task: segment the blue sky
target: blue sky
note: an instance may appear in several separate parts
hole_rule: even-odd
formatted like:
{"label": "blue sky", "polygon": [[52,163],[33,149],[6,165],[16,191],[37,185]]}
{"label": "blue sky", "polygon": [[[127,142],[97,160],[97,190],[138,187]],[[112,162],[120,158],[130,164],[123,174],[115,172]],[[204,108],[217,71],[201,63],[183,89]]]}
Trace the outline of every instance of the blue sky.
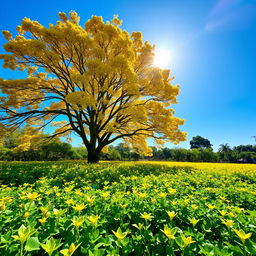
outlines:
{"label": "blue sky", "polygon": [[[256,0],[211,0],[205,1],[201,0],[165,1],[136,0],[122,1],[44,1],[40,2],[34,1],[14,1],[2,1],[0,12],[0,29],[14,32],[16,27],[24,17],[28,17],[45,25],[56,22],[58,11],[68,12],[72,10],[77,11],[81,17],[81,25],[92,15],[103,16],[104,20],[110,20],[114,14],[118,14],[123,21],[122,28],[130,32],[139,30],[143,33],[144,39],[160,48],[168,49],[170,53],[170,62],[169,67],[176,78],[174,81],[182,87],[178,98],[179,104],[174,106],[177,116],[186,119],[186,124],[181,128],[188,133],[188,141],[180,143],[180,147],[189,147],[189,141],[193,136],[200,135],[209,139],[216,150],[221,143],[228,143],[232,146],[243,144],[253,144],[254,140],[250,137],[256,134],[256,28]],[[22,73],[6,70],[0,67],[1,77],[5,79],[23,77]],[[0,45],[5,44],[5,39],[1,35]],[[75,140],[76,145],[80,143],[76,138]]]}

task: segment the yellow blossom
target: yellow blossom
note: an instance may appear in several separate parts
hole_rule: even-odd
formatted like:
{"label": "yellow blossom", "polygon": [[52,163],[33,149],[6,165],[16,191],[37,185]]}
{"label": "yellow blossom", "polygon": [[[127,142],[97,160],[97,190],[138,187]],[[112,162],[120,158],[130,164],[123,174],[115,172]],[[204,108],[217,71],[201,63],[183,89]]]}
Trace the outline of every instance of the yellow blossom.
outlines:
{"label": "yellow blossom", "polygon": [[138,196],[143,199],[147,197],[148,196],[147,193],[138,193]]}
{"label": "yellow blossom", "polygon": [[120,241],[126,237],[128,233],[129,232],[122,232],[121,228],[119,227],[116,232],[114,231],[112,231],[115,236],[116,236],[119,241]]}
{"label": "yellow blossom", "polygon": [[6,205],[3,203],[1,203],[0,206],[1,211],[5,211],[6,209]]}
{"label": "yellow blossom", "polygon": [[66,203],[69,205],[73,205],[75,203],[72,199],[68,199],[67,201],[66,199]]}
{"label": "yellow blossom", "polygon": [[223,216],[225,216],[227,213],[227,211],[223,210],[219,210],[219,213]]}
{"label": "yellow blossom", "polygon": [[64,249],[59,252],[65,256],[72,256],[75,251],[81,244],[80,242],[76,247],[74,243],[71,243],[70,247],[68,249]]}
{"label": "yellow blossom", "polygon": [[34,192],[32,193],[28,193],[26,197],[31,201],[33,201],[39,197],[40,195],[38,193]]}
{"label": "yellow blossom", "polygon": [[166,211],[166,212],[168,215],[171,221],[173,220],[173,218],[178,214],[172,211]]}
{"label": "yellow blossom", "polygon": [[189,244],[197,242],[195,240],[194,242],[191,236],[187,237],[186,238],[183,234],[181,237],[184,243],[184,247],[187,247]]}
{"label": "yellow blossom", "polygon": [[214,210],[212,209],[216,208],[216,206],[211,204],[207,204],[207,206],[210,210]]}
{"label": "yellow blossom", "polygon": [[42,219],[41,217],[38,221],[42,224],[44,224],[46,222],[47,218],[48,217],[43,217]]}
{"label": "yellow blossom", "polygon": [[93,215],[95,216],[88,216],[88,220],[94,225],[98,222],[99,216],[97,215]]}
{"label": "yellow blossom", "polygon": [[104,192],[101,194],[101,195],[105,201],[110,195],[110,192],[108,191]]}
{"label": "yellow blossom", "polygon": [[174,228],[170,229],[167,225],[164,225],[164,230],[160,230],[170,239],[175,239],[175,235],[177,231],[176,228]]}
{"label": "yellow blossom", "polygon": [[133,224],[131,225],[135,227],[139,230],[140,230],[145,226],[141,223],[137,223],[139,224]]}
{"label": "yellow blossom", "polygon": [[82,204],[80,205],[73,206],[73,210],[74,209],[79,212],[86,208],[86,206]]}
{"label": "yellow blossom", "polygon": [[233,220],[226,220],[222,219],[221,222],[227,226],[229,228],[233,226],[234,222]]}
{"label": "yellow blossom", "polygon": [[177,190],[172,188],[168,188],[168,192],[171,194],[174,194]]}
{"label": "yellow blossom", "polygon": [[72,222],[74,226],[78,228],[83,224],[84,220],[84,216],[78,216],[80,217],[75,216],[74,218],[73,216]]}
{"label": "yellow blossom", "polygon": [[88,203],[93,204],[95,200],[95,197],[87,196],[86,199]]}
{"label": "yellow blossom", "polygon": [[232,212],[229,212],[228,215],[233,218],[237,216]]}
{"label": "yellow blossom", "polygon": [[167,197],[167,193],[164,193],[162,192],[158,195],[162,198],[166,198]]}
{"label": "yellow blossom", "polygon": [[194,218],[195,217],[192,218],[189,217],[188,219],[193,226],[194,226],[200,221]]}
{"label": "yellow blossom", "polygon": [[141,214],[140,217],[146,220],[147,220],[151,221],[153,218],[153,216],[149,213],[143,213],[145,214]]}
{"label": "yellow blossom", "polygon": [[155,198],[152,198],[151,201],[153,204],[157,201],[156,200]]}
{"label": "yellow blossom", "polygon": [[192,205],[191,206],[193,210],[197,210],[198,208],[198,206],[194,204]]}
{"label": "yellow blossom", "polygon": [[25,212],[23,216],[25,219],[29,217],[30,215],[30,213],[29,212]]}
{"label": "yellow blossom", "polygon": [[241,240],[244,244],[245,242],[245,240],[250,238],[252,234],[253,233],[248,233],[246,234],[243,230],[239,230],[235,229],[234,230],[237,235]]}

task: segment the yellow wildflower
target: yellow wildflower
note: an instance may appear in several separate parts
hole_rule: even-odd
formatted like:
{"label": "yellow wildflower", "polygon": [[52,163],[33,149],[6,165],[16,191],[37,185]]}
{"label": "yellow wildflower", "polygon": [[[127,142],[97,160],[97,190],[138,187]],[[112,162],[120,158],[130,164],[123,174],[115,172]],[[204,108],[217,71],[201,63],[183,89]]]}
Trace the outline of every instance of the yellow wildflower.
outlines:
{"label": "yellow wildflower", "polygon": [[65,256],[72,256],[75,251],[81,244],[81,243],[76,246],[75,245],[73,242],[68,249],[64,249],[59,252]]}
{"label": "yellow wildflower", "polygon": [[75,203],[72,199],[68,199],[67,201],[66,199],[66,203],[69,205],[73,205]]}
{"label": "yellow wildflower", "polygon": [[177,231],[176,228],[174,228],[170,229],[167,225],[164,225],[164,230],[160,230],[170,239],[175,239],[175,235]]}
{"label": "yellow wildflower", "polygon": [[143,199],[147,197],[147,193],[138,193],[138,196]]}
{"label": "yellow wildflower", "polygon": [[131,225],[135,227],[139,230],[140,230],[145,226],[141,223],[137,223],[139,224],[133,224]]}
{"label": "yellow wildflower", "polygon": [[222,223],[224,224],[229,228],[233,226],[234,222],[233,220],[226,220],[222,219]]}
{"label": "yellow wildflower", "polygon": [[178,202],[176,201],[172,201],[171,204],[173,205],[177,205]]}
{"label": "yellow wildflower", "polygon": [[112,231],[117,238],[119,242],[120,241],[126,237],[128,233],[129,232],[122,232],[121,228],[119,227],[116,232],[114,231]]}
{"label": "yellow wildflower", "polygon": [[229,216],[233,218],[237,216],[232,212],[231,213],[230,211]]}
{"label": "yellow wildflower", "polygon": [[172,188],[168,188],[168,192],[171,194],[174,194],[177,190]]}
{"label": "yellow wildflower", "polygon": [[146,220],[147,220],[151,221],[153,218],[153,216],[149,213],[145,213],[140,215],[141,217],[142,218]]}
{"label": "yellow wildflower", "polygon": [[79,212],[83,210],[83,208],[84,210],[86,206],[82,204],[80,205],[73,206],[73,210],[74,209]]}
{"label": "yellow wildflower", "polygon": [[45,217],[41,218],[38,220],[41,224],[44,224],[46,222],[47,218]]}
{"label": "yellow wildflower", "polygon": [[97,215],[93,215],[95,216],[89,216],[88,219],[94,226],[97,222],[99,218],[99,216]]}
{"label": "yellow wildflower", "polygon": [[192,243],[195,243],[197,241],[193,241],[191,236],[187,237],[186,238],[183,234],[183,236],[181,236],[184,243],[184,247],[185,247]]}
{"label": "yellow wildflower", "polygon": [[227,211],[223,210],[219,210],[219,213],[223,216],[225,216],[227,213]]}
{"label": "yellow wildflower", "polygon": [[170,218],[171,222],[173,219],[173,218],[178,214],[172,211],[166,211],[166,212]]}
{"label": "yellow wildflower", "polygon": [[87,202],[90,202],[88,203],[93,204],[95,200],[95,197],[93,197],[87,196],[86,198]]}
{"label": "yellow wildflower", "polygon": [[25,212],[23,216],[25,219],[29,217],[30,213],[29,212]]}
{"label": "yellow wildflower", "polygon": [[198,206],[194,204],[192,205],[191,206],[193,210],[197,210],[198,208]]}
{"label": "yellow wildflower", "polygon": [[158,195],[162,198],[166,198],[167,197],[167,193],[164,193],[162,192]]}
{"label": "yellow wildflower", "polygon": [[107,192],[103,192],[101,195],[105,201],[108,197],[109,197],[110,193],[109,191],[105,191]]}
{"label": "yellow wildflower", "polygon": [[193,226],[194,226],[200,221],[194,218],[195,217],[192,218],[189,217],[188,219]]}
{"label": "yellow wildflower", "polygon": [[243,243],[245,243],[245,240],[250,238],[252,234],[253,233],[247,233],[247,234],[242,230],[240,230],[234,229],[235,233],[236,233]]}
{"label": "yellow wildflower", "polygon": [[72,222],[74,226],[78,228],[82,225],[84,221],[84,217],[82,216],[78,216],[80,217],[75,216],[74,218],[73,216]]}
{"label": "yellow wildflower", "polygon": [[26,197],[31,201],[33,201],[39,197],[40,195],[38,193],[34,192],[32,193],[28,193]]}
{"label": "yellow wildflower", "polygon": [[214,210],[212,209],[216,208],[216,206],[211,204],[207,204],[207,206],[210,210]]}
{"label": "yellow wildflower", "polygon": [[1,203],[0,206],[1,211],[5,211],[6,209],[6,205],[3,203]]}

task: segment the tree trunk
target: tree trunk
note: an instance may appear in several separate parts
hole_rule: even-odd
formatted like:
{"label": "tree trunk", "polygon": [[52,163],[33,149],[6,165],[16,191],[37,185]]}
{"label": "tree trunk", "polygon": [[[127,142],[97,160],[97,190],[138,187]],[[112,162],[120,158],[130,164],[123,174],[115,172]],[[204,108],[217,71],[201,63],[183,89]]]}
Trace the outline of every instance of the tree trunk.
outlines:
{"label": "tree trunk", "polygon": [[98,163],[99,161],[100,152],[95,150],[88,150],[88,163]]}

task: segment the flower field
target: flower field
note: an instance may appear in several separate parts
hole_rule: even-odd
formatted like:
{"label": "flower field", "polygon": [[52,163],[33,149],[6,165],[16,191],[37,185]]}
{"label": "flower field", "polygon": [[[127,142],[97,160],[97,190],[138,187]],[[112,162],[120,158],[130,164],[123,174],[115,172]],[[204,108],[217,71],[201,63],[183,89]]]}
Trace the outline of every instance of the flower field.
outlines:
{"label": "flower field", "polygon": [[32,162],[26,163],[14,162],[10,163],[4,162],[0,163],[0,255],[87,255],[91,256],[112,255],[216,255],[223,256],[256,255],[256,165],[250,165],[158,162],[106,162],[95,165],[89,165],[82,161],[74,162]]}

